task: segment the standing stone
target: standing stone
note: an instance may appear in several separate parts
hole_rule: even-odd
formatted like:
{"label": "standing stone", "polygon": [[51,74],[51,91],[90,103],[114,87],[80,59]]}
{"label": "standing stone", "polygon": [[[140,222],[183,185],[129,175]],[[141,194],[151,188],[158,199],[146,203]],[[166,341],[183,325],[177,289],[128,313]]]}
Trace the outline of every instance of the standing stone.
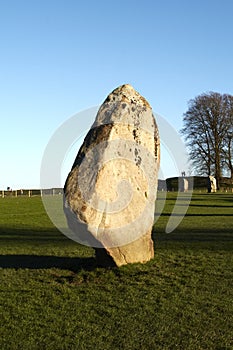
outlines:
{"label": "standing stone", "polygon": [[188,179],[184,178],[184,192],[188,192],[189,186],[189,184]]}
{"label": "standing stone", "polygon": [[179,182],[179,191],[182,192],[188,192],[189,185],[188,181],[189,180],[183,177],[180,177],[178,178]]}
{"label": "standing stone", "polygon": [[160,150],[158,129],[149,103],[129,85],[123,85],[114,90],[106,99],[99,109],[94,123],[87,135],[79,151],[66,181],[64,189],[64,211],[66,215],[68,224],[79,242],[95,248],[97,261],[101,265],[121,266],[128,263],[147,262],[154,256],[154,248],[151,236],[154,219],[154,213],[157,188]]}
{"label": "standing stone", "polygon": [[207,181],[207,187],[208,193],[215,193],[217,189],[217,187],[216,180],[214,176],[208,176]]}

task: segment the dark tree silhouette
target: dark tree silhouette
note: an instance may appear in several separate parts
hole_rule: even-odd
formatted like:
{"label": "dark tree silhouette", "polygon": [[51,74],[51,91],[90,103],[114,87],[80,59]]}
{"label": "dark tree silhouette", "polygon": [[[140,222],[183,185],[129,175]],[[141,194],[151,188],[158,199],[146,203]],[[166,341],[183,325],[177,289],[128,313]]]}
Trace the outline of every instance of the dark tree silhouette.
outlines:
{"label": "dark tree silhouette", "polygon": [[218,187],[221,176],[225,171],[230,172],[232,179],[233,177],[233,164],[232,160],[233,154],[232,148],[233,144],[233,130],[232,126],[233,114],[233,96],[225,94],[222,95],[215,92],[211,92],[200,95],[189,101],[188,109],[183,118],[183,128],[181,132],[185,137],[191,162],[196,173],[202,175],[215,175]]}

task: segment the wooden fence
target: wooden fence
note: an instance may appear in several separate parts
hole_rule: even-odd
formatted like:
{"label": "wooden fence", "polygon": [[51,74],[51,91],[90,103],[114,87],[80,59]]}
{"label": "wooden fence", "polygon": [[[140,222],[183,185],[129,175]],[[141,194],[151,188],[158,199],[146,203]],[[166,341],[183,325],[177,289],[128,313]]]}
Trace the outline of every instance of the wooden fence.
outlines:
{"label": "wooden fence", "polygon": [[61,188],[53,188],[49,189],[29,189],[11,190],[0,190],[0,197],[4,198],[7,197],[21,197],[25,196],[30,197],[34,196],[53,195],[51,196],[58,195],[62,195],[63,193],[63,189]]}

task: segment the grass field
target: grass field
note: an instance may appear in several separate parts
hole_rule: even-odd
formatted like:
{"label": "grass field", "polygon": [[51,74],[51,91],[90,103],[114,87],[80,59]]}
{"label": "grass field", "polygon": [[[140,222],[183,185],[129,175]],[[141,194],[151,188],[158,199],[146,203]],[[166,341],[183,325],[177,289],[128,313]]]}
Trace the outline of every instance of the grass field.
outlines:
{"label": "grass field", "polygon": [[94,252],[91,248],[77,244],[64,236],[54,227],[48,218],[39,197],[25,198],[0,198],[0,350],[29,349],[55,349],[106,350],[123,349],[127,350],[172,349],[205,349],[228,350],[233,349],[233,221],[233,195],[220,193],[214,194],[194,194],[186,216],[176,230],[170,234],[163,233],[174,204],[176,193],[169,193],[163,213],[155,225],[154,239],[155,243],[155,258],[147,264],[135,264],[113,269],[102,269],[95,266]]}

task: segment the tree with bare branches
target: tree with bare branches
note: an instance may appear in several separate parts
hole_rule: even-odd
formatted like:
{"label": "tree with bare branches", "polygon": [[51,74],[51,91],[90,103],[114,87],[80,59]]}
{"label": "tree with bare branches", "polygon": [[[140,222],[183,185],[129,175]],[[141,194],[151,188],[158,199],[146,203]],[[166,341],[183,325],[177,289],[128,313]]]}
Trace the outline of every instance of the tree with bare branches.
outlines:
{"label": "tree with bare branches", "polygon": [[221,94],[214,92],[204,93],[189,101],[188,108],[183,117],[183,127],[181,131],[185,138],[191,162],[195,172],[200,175],[214,175],[217,181],[217,186],[219,186],[219,182],[222,175],[229,172],[233,180],[233,129],[232,125],[233,117],[233,96],[226,94]]}

